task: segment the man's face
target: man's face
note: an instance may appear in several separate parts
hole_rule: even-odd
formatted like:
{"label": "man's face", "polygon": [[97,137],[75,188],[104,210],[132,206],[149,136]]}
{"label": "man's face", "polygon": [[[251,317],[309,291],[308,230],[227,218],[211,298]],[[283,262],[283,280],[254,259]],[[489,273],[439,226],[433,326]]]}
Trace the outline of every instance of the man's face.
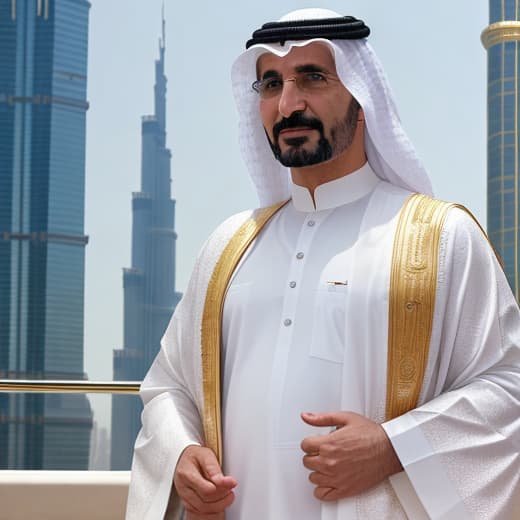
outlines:
{"label": "man's face", "polygon": [[263,54],[258,60],[257,67],[258,79],[266,81],[264,94],[260,100],[260,116],[275,157],[286,167],[303,167],[321,163],[336,157],[351,145],[357,125],[359,105],[338,78],[333,57],[326,46],[317,42],[301,47],[295,47],[283,58],[270,53]]}

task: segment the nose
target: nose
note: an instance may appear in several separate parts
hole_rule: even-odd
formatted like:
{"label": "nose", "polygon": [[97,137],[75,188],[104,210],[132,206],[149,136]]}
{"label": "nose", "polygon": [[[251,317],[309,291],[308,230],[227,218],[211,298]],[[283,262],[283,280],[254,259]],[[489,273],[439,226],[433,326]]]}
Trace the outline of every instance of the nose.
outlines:
{"label": "nose", "polygon": [[281,116],[285,117],[289,117],[292,113],[305,110],[306,106],[306,101],[294,78],[289,78],[284,81],[278,104],[278,109]]}

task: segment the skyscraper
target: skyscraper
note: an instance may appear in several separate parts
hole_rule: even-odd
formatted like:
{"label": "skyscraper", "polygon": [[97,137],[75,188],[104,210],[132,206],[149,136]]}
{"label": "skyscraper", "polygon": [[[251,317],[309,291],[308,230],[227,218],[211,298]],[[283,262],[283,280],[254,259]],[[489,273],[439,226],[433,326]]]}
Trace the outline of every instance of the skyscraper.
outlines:
{"label": "skyscraper", "polygon": [[[20,378],[79,379],[84,377],[83,366],[84,256],[87,238],[84,234],[85,138],[88,23],[90,3],[84,0],[0,0],[0,377]],[[0,468],[87,469],[92,415],[86,395],[6,395],[0,396]]]}
{"label": "skyscraper", "polygon": [[[142,380],[145,374],[160,348],[160,341],[175,307],[180,300],[181,294],[175,291],[175,250],[177,237],[174,226],[175,212],[175,200],[171,199],[171,187],[170,168],[171,152],[166,146],[166,79],[164,71],[165,43],[164,16],[162,26],[162,38],[159,42],[159,59],[155,62],[154,115],[142,117],[141,191],[132,194],[132,208],[133,213],[131,267],[123,270],[124,304],[124,332],[123,349],[114,350],[114,380]],[[125,396],[114,396],[112,403],[111,467],[115,470],[130,468],[133,446],[140,424],[140,414],[142,407],[138,399]]]}
{"label": "skyscraper", "polygon": [[490,25],[482,32],[482,42],[488,53],[488,215],[487,230],[491,241],[504,261],[507,278],[518,301],[520,296],[519,264],[520,260],[520,226],[519,205],[520,201],[519,170],[519,128],[520,121],[519,116],[520,104],[519,100],[520,46],[520,0],[490,0]]}

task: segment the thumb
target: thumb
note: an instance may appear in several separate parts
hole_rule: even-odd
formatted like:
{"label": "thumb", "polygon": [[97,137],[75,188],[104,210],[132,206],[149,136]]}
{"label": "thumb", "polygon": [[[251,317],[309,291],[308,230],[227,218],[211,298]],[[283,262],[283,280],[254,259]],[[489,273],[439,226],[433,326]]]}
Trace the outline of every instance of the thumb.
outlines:
{"label": "thumb", "polygon": [[308,424],[313,426],[322,427],[329,427],[333,426],[340,427],[345,426],[348,422],[348,412],[337,412],[317,413],[313,413],[305,412],[301,414],[302,419]]}
{"label": "thumb", "polygon": [[200,466],[204,477],[217,486],[222,486],[231,489],[236,487],[237,483],[234,478],[224,475],[216,457],[212,450],[208,449],[209,450],[204,450],[204,454],[200,461]]}
{"label": "thumb", "polygon": [[203,476],[208,480],[213,480],[213,478],[223,476],[221,468],[215,455],[213,451],[209,449],[205,449],[201,454],[199,459],[199,463]]}

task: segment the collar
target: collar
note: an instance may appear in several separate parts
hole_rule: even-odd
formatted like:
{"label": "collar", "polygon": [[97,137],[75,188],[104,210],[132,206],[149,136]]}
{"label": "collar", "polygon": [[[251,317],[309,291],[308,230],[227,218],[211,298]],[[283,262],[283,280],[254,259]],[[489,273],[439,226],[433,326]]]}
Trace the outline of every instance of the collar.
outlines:
{"label": "collar", "polygon": [[296,210],[304,212],[315,212],[335,208],[355,201],[369,194],[380,180],[374,172],[367,161],[361,168],[351,173],[339,178],[320,185],[315,189],[314,196],[316,205],[314,206],[310,192],[307,188],[291,182],[290,186],[292,195],[292,200]]}

